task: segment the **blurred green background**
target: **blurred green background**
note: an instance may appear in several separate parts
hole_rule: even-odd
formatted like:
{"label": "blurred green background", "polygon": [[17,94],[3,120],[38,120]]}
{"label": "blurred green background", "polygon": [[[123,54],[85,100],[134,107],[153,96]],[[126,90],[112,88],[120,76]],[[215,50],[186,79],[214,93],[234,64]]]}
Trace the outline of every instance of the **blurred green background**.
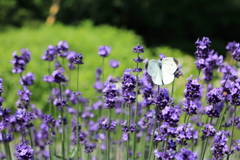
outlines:
{"label": "blurred green background", "polygon": [[[194,63],[195,41],[199,38],[206,36],[212,40],[211,47],[224,56],[226,52],[225,47],[228,41],[240,41],[240,1],[234,0],[189,1],[185,0],[181,1],[175,0],[166,1],[152,0],[84,0],[80,1],[76,0],[61,1],[37,0],[28,1],[22,0],[0,0],[0,72],[0,76],[4,81],[5,92],[3,95],[5,99],[5,106],[12,108],[17,100],[17,90],[20,89],[19,81],[20,75],[11,73],[12,65],[10,62],[12,59],[12,53],[23,48],[28,48],[32,54],[32,60],[27,66],[27,70],[23,73],[24,75],[28,72],[33,72],[36,77],[36,84],[29,89],[33,92],[32,99],[35,104],[43,107],[48,105],[42,101],[47,99],[47,92],[42,92],[48,90],[48,84],[42,81],[42,77],[48,74],[47,68],[48,63],[40,59],[48,45],[56,45],[60,40],[64,40],[68,42],[70,49],[83,54],[84,58],[84,65],[80,65],[80,89],[84,96],[92,99],[95,95],[93,87],[95,79],[95,69],[102,66],[102,59],[97,53],[98,46],[103,45],[111,46],[112,50],[109,57],[106,58],[105,63],[106,72],[105,77],[113,72],[109,65],[109,59],[120,60],[120,67],[116,69],[114,76],[121,77],[125,68],[133,68],[136,64],[131,60],[137,56],[131,50],[138,44],[145,46],[145,51],[142,55],[143,58],[153,59],[157,59],[160,52],[168,56],[177,58],[183,67],[184,76],[178,79],[175,84],[176,91],[174,97],[178,99],[182,98],[186,80],[191,74],[196,75],[197,73]],[[70,88],[75,90],[76,84],[76,70],[74,70],[71,77]],[[69,70],[66,70],[65,75],[69,77]],[[165,87],[171,88],[171,84]],[[143,63],[141,67],[145,67]]]}

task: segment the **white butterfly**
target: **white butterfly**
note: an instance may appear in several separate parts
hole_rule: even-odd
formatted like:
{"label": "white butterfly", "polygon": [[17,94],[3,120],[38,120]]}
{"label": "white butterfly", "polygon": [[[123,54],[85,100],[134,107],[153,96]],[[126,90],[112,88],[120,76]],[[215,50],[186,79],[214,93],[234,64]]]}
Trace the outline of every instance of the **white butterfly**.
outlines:
{"label": "white butterfly", "polygon": [[178,67],[178,63],[177,59],[170,57],[165,57],[167,58],[163,58],[163,60],[154,60],[154,59],[147,62],[145,66],[146,69],[148,74],[151,76],[153,83],[159,85],[163,85],[171,83],[174,79],[174,72],[176,71]]}

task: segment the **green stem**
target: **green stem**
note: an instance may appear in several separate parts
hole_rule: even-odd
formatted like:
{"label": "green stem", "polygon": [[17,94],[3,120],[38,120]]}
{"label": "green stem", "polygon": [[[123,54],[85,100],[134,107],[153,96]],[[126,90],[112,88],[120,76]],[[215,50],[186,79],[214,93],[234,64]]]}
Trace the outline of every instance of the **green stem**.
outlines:
{"label": "green stem", "polygon": [[[6,158],[8,160],[9,160],[9,153],[8,149],[7,144],[8,143],[4,142],[3,141],[4,147]],[[4,132],[3,131],[1,133],[3,139],[4,135]]]}
{"label": "green stem", "polygon": [[[156,126],[156,120],[157,122],[156,118],[157,120],[157,115],[155,115],[154,124],[153,132],[151,133],[153,133],[152,136],[152,140],[150,148],[150,153],[149,151],[150,156],[149,154],[149,159],[147,160],[151,160],[151,157],[154,144],[154,137]],[[156,109],[157,109],[155,106],[155,112],[156,114]]]}
{"label": "green stem", "polygon": [[172,83],[172,89],[171,94],[171,98],[173,98],[174,88],[174,86],[175,78]]}
{"label": "green stem", "polygon": [[202,69],[199,69],[198,78],[200,78],[201,70]]}
{"label": "green stem", "polygon": [[104,58],[103,56],[102,63],[102,81],[104,84]]}
{"label": "green stem", "polygon": [[[142,140],[143,138],[143,143],[140,144],[144,144],[142,146],[142,153],[143,153],[141,157],[142,160],[145,160],[145,155],[146,141],[146,132],[143,131],[143,136]],[[146,130],[145,129],[145,131],[146,131]]]}
{"label": "green stem", "polygon": [[90,160],[90,153],[88,153],[88,158],[86,159]]}
{"label": "green stem", "polygon": [[32,133],[30,129],[30,127],[28,131],[29,131],[29,134],[31,146],[33,149],[34,150],[33,159],[36,159],[34,158],[36,153],[36,148],[34,142],[34,140],[32,138]]}
{"label": "green stem", "polygon": [[[65,145],[64,147],[65,143],[65,134],[64,119],[64,107],[63,109],[64,106],[61,107],[61,111],[62,125],[62,160],[66,159],[65,158]],[[62,97],[61,99],[62,95],[61,88],[61,83],[59,83],[60,97],[60,101],[62,101]]]}
{"label": "green stem", "polygon": [[208,136],[205,141],[205,142],[202,155],[201,158],[201,160],[205,159],[204,158],[205,153],[207,144],[208,142]]}
{"label": "green stem", "polygon": [[[108,143],[107,155],[107,159],[110,160],[110,147],[111,149],[110,143],[111,139],[110,141],[110,130],[108,130],[108,141],[107,139]],[[108,109],[109,113],[109,124],[108,124],[110,127],[111,123],[111,109]]]}
{"label": "green stem", "polygon": [[[127,160],[129,159],[130,143],[129,145],[130,140],[130,136],[128,132],[128,136],[127,147]],[[131,108],[129,104],[127,105],[128,107],[128,112],[129,110],[128,117],[128,128],[130,125],[130,120],[131,112]]]}
{"label": "green stem", "polygon": [[[232,141],[234,133],[234,127],[235,121],[236,111],[236,107],[238,106],[234,106],[234,114],[232,124],[231,133],[230,142],[229,149],[229,153],[231,151]],[[229,160],[230,155],[228,153],[227,157],[227,160]]]}
{"label": "green stem", "polygon": [[224,103],[226,104],[223,109],[222,112],[222,114],[221,114],[217,128],[217,132],[218,132],[221,126],[222,121],[225,114],[226,110],[228,106],[228,102]]}
{"label": "green stem", "polygon": [[[81,152],[79,148],[81,147],[79,147],[78,136],[79,132],[78,127],[80,123],[79,122],[79,115],[78,114],[80,109],[79,108],[79,104],[77,101],[76,116],[76,138],[77,152],[76,157],[77,155],[77,159],[81,157],[78,157],[82,154],[80,154]],[[76,92],[80,91],[79,90],[79,65],[77,65],[77,91]]]}
{"label": "green stem", "polygon": [[11,150],[9,146],[9,143],[6,143],[8,150],[8,152],[9,160],[12,160],[11,154]]}

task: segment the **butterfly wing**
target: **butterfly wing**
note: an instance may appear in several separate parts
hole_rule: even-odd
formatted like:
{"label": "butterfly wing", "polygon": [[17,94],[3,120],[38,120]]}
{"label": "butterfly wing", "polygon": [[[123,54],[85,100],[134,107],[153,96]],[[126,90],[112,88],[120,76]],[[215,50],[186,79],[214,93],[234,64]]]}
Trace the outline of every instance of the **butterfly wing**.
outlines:
{"label": "butterfly wing", "polygon": [[178,67],[178,60],[174,58],[170,57],[167,57],[163,59],[162,62],[162,68],[165,68],[168,72],[173,74],[177,69]]}
{"label": "butterfly wing", "polygon": [[169,70],[165,69],[167,68],[162,67],[163,82],[163,85],[170,84],[172,81],[173,83],[174,78],[174,74],[170,73]]}
{"label": "butterfly wing", "polygon": [[151,76],[152,80],[154,83],[155,84],[159,85],[163,85],[162,82],[162,73],[159,67],[158,62],[157,60],[152,60],[148,61],[148,62],[145,67],[147,69],[147,73]]}
{"label": "butterfly wing", "polygon": [[162,72],[163,82],[164,84],[168,84],[172,82],[174,79],[174,73],[177,69],[178,65],[177,66],[178,62],[175,58],[167,57],[168,58],[164,58],[162,62]]}
{"label": "butterfly wing", "polygon": [[152,77],[152,82],[153,80],[154,84],[161,85],[163,85],[163,80],[162,71],[158,66],[158,71],[156,75],[157,76]]}
{"label": "butterfly wing", "polygon": [[159,68],[158,63],[158,61],[156,60],[152,60],[148,61],[148,62],[145,67],[146,67],[147,71],[147,72],[151,77],[155,77],[157,74]]}

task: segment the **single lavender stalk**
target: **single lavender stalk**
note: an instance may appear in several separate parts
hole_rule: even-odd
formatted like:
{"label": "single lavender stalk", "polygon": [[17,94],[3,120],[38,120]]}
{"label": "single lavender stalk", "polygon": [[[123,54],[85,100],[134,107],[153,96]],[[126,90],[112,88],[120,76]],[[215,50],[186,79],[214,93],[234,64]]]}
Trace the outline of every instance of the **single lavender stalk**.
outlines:
{"label": "single lavender stalk", "polygon": [[198,75],[198,79],[199,77],[200,79],[201,69],[199,69]]}
{"label": "single lavender stalk", "polygon": [[102,60],[102,81],[104,84],[104,58],[106,57],[103,57]]}
{"label": "single lavender stalk", "polygon": [[[76,126],[76,136],[77,150],[77,155],[76,153],[77,157],[77,160],[81,154],[79,156],[79,153],[81,153],[80,149],[78,148],[80,148],[78,140],[78,136],[79,132],[78,127],[80,123],[79,120],[79,115],[78,115],[80,108],[79,103],[77,103],[76,114],[76,121],[77,119]],[[77,69],[77,93],[79,90],[79,65],[76,66],[78,66]]]}
{"label": "single lavender stalk", "polygon": [[31,145],[34,150],[35,151],[33,155],[33,159],[35,159],[34,156],[35,158],[36,148],[34,142],[34,140],[32,138],[32,133],[29,127],[29,136]]}
{"label": "single lavender stalk", "polygon": [[201,158],[201,160],[205,159],[204,158],[205,153],[207,144],[208,142],[208,137],[206,137],[206,138],[203,150]]}
{"label": "single lavender stalk", "polygon": [[[229,153],[231,150],[232,142],[234,131],[235,118],[236,114],[236,110],[237,106],[234,106],[234,114],[232,123],[231,132],[230,142],[229,149]],[[227,160],[229,160],[230,154],[227,155]]]}
{"label": "single lavender stalk", "polygon": [[[12,160],[11,155],[11,154],[8,142],[3,142],[4,146],[5,153],[7,160]],[[4,136],[4,131],[1,132],[2,136],[3,138]]]}
{"label": "single lavender stalk", "polygon": [[[138,71],[136,74],[136,105],[134,117],[134,123],[137,124],[137,120],[138,106]],[[133,154],[132,155],[134,160],[135,155],[136,143],[136,130],[133,135]],[[137,54],[137,59],[139,56],[139,52],[137,52],[138,56]],[[137,61],[137,70],[138,68],[138,64],[139,64]]]}
{"label": "single lavender stalk", "polygon": [[[111,149],[110,143],[111,139],[110,141],[110,130],[108,130],[108,135],[107,133],[108,139],[108,144],[107,155],[107,159],[110,160],[110,147]],[[110,108],[108,109],[109,113],[109,127],[111,124],[111,109]]]}
{"label": "single lavender stalk", "polygon": [[143,136],[142,141],[144,141],[140,144],[143,144],[141,148],[143,155],[141,157],[142,160],[144,160],[145,156],[146,140],[146,132],[143,131]]}
{"label": "single lavender stalk", "polygon": [[171,94],[171,98],[173,98],[174,88],[174,86],[175,78],[172,83],[172,89]]}
{"label": "single lavender stalk", "polygon": [[[154,126],[152,136],[151,143],[152,143],[150,147],[150,153],[149,151],[150,156],[149,154],[149,159],[147,160],[151,160],[152,152],[154,144],[153,141],[154,143],[154,136],[156,127],[156,123],[157,115],[156,115],[155,116],[154,122]],[[155,106],[155,115],[156,114],[156,110],[157,109]]]}
{"label": "single lavender stalk", "polygon": [[[64,114],[63,105],[61,108],[62,125],[62,160],[65,160],[65,145],[64,147],[65,141],[65,134],[64,119]],[[61,87],[61,83],[59,83],[60,96],[61,102],[62,100],[62,94]]]}
{"label": "single lavender stalk", "polygon": [[[50,111],[49,112],[51,113],[48,113],[52,116],[56,116],[54,115],[53,114],[54,110],[53,112],[54,108],[51,104],[52,104],[52,100],[50,97],[50,101],[49,105]],[[51,75],[50,66],[50,61],[48,61],[48,74]],[[47,83],[49,84],[49,89],[51,94],[51,92],[52,88],[51,83]]]}
{"label": "single lavender stalk", "polygon": [[217,132],[218,132],[221,126],[223,118],[225,114],[226,110],[228,106],[228,102],[226,102],[226,104],[223,109],[222,112],[221,117],[220,115],[219,122],[217,128]]}
{"label": "single lavender stalk", "polygon": [[[127,160],[129,159],[130,143],[129,145],[130,138],[130,135],[128,134],[127,148]],[[131,108],[129,104],[127,105],[129,113],[128,114],[128,126],[130,126],[130,120],[131,112]]]}

